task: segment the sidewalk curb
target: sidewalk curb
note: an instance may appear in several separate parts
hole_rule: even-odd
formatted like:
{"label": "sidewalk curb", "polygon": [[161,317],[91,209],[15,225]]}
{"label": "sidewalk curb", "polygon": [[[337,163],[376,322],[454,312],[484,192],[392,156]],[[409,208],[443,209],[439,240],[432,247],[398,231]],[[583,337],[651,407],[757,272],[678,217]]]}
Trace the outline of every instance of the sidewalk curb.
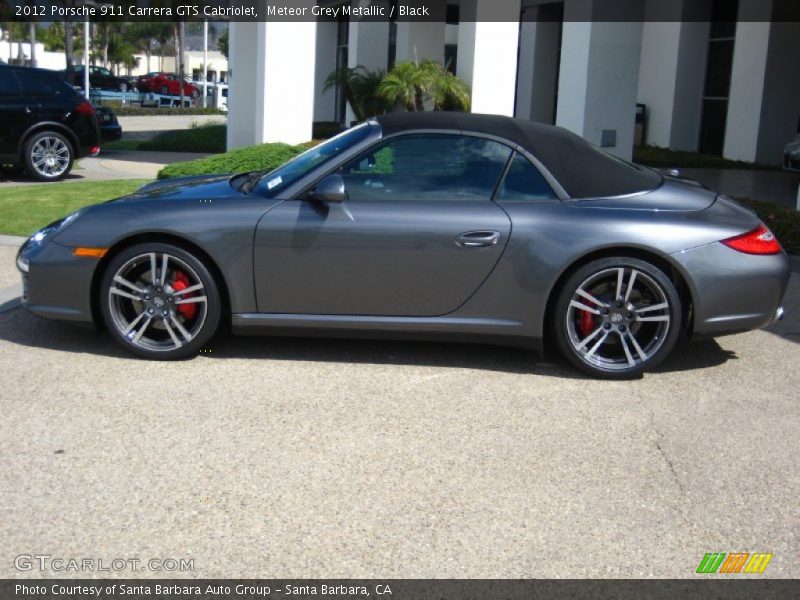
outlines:
{"label": "sidewalk curb", "polygon": [[28,239],[25,237],[8,235],[0,234],[0,245],[4,246],[8,246],[19,247]]}
{"label": "sidewalk curb", "polygon": [[8,312],[17,308],[21,305],[22,286],[21,282],[7,287],[0,289],[0,314]]}

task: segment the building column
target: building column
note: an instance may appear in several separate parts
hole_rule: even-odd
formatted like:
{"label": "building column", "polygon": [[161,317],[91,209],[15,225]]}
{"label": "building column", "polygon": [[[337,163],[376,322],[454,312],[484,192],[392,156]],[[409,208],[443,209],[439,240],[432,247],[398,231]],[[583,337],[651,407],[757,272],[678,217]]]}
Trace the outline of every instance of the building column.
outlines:
{"label": "building column", "polygon": [[523,9],[523,19],[520,30],[519,51],[519,61],[517,79],[517,92],[515,116],[526,119],[551,124],[555,122],[555,104],[558,74],[558,56],[562,22],[551,10],[559,5],[550,4],[545,6],[536,6]]}
{"label": "building column", "polygon": [[500,5],[493,0],[461,0],[458,42],[457,75],[472,86],[472,112],[513,116],[516,94],[520,20],[520,0],[508,0]]}
{"label": "building column", "polygon": [[[386,21],[365,21],[351,16],[348,37],[348,67],[353,68],[361,66],[370,71],[386,70],[388,65],[389,39],[390,22]],[[355,115],[348,104],[346,114],[346,122],[351,124],[355,119]],[[390,4],[388,0],[381,0],[372,4],[384,4],[387,12]]]}
{"label": "building column", "polygon": [[317,22],[316,46],[315,79],[314,121],[320,121],[331,122],[340,120],[336,114],[336,93],[334,89],[324,90],[326,78],[336,69],[336,61],[338,22],[331,20],[321,20]]}
{"label": "building column", "polygon": [[723,156],[731,159],[777,165],[782,163],[784,146],[796,132],[800,115],[800,82],[795,61],[786,58],[796,55],[796,45],[800,35],[800,22],[769,22],[774,3],[762,0],[741,0],[739,19],[737,25],[724,151]]}
{"label": "building column", "polygon": [[[634,17],[639,9],[639,21],[621,22],[603,21],[602,9],[608,5],[596,0],[566,0],[556,124],[570,130],[609,152],[625,159],[632,158],[641,49],[643,4],[640,0],[618,0],[629,3],[625,10]],[[615,3],[613,9],[620,9],[620,4]]]}
{"label": "building column", "polygon": [[679,150],[697,151],[699,144],[703,93],[705,82],[709,32],[710,4],[693,0],[647,0],[642,39],[641,63],[639,74],[638,101],[647,105],[647,144]]}
{"label": "building column", "polygon": [[[230,22],[229,86],[230,90],[227,142],[228,149],[267,142],[300,143],[311,139],[314,105],[316,22]],[[307,0],[310,6],[314,0]]]}

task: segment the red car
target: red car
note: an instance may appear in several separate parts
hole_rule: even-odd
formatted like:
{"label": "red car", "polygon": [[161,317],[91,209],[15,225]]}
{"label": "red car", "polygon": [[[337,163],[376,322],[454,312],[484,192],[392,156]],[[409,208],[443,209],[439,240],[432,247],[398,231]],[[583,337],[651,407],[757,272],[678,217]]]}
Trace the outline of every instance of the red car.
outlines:
{"label": "red car", "polygon": [[[138,77],[135,85],[140,92],[152,92],[164,95],[180,95],[180,88],[181,80],[178,75],[167,73],[154,72]],[[200,90],[190,82],[183,81],[183,92],[185,96],[196,98],[200,96]]]}

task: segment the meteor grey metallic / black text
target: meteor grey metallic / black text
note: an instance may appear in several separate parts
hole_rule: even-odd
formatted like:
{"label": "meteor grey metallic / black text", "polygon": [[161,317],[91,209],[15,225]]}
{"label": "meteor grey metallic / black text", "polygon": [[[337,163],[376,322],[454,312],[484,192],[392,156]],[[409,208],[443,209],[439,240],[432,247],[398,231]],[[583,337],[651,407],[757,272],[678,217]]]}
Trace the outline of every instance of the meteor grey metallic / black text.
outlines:
{"label": "meteor grey metallic / black text", "polygon": [[405,113],[380,116],[316,147],[271,172],[197,177],[152,183],[129,196],[81,210],[37,232],[22,248],[17,260],[25,283],[24,305],[37,315],[73,321],[103,323],[125,348],[150,359],[190,356],[206,344],[225,317],[239,333],[481,341],[536,347],[550,339],[573,365],[597,377],[628,378],[654,366],[668,354],[680,335],[717,335],[763,327],[779,317],[789,274],[789,260],[774,237],[752,212],[692,181],[662,175],[609,156],[563,129],[503,117],[452,113]]}

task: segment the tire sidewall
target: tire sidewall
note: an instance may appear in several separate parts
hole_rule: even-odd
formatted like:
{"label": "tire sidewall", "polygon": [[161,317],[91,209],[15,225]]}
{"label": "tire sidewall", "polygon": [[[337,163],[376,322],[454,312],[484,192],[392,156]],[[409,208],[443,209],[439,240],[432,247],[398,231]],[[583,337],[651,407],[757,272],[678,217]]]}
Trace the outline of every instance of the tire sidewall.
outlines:
{"label": "tire sidewall", "polygon": [[[569,277],[560,290],[554,311],[555,321],[552,325],[556,343],[561,354],[572,364],[583,372],[593,376],[608,379],[631,379],[653,369],[667,357],[680,337],[683,320],[683,309],[679,295],[675,285],[663,271],[649,262],[640,259],[625,257],[610,257],[593,261],[579,268]],[[580,357],[570,341],[566,323],[567,312],[572,298],[577,287],[594,273],[619,267],[632,268],[645,273],[656,281],[665,293],[671,309],[670,327],[664,342],[656,353],[644,363],[638,363],[635,367],[620,371],[603,369],[587,363]]]}
{"label": "tire sidewall", "polygon": [[[191,253],[178,246],[164,243],[136,244],[121,251],[113,257],[105,267],[98,291],[98,300],[105,325],[113,337],[128,351],[148,359],[157,360],[173,360],[194,356],[204,347],[217,331],[221,317],[221,302],[217,283],[207,267]],[[160,253],[165,252],[183,260],[196,272],[204,286],[207,299],[207,313],[205,323],[194,339],[176,350],[166,351],[152,351],[131,344],[117,328],[111,314],[108,300],[109,288],[118,269],[134,256],[153,252]]]}
{"label": "tire sidewall", "polygon": [[[23,159],[27,173],[33,178],[39,181],[58,181],[66,177],[71,171],[74,163],[75,153],[72,143],[62,134],[54,131],[41,131],[32,135],[25,143]],[[63,141],[69,152],[69,162],[65,171],[60,175],[49,177],[38,172],[34,167],[31,153],[34,145],[41,137],[56,137]]]}

